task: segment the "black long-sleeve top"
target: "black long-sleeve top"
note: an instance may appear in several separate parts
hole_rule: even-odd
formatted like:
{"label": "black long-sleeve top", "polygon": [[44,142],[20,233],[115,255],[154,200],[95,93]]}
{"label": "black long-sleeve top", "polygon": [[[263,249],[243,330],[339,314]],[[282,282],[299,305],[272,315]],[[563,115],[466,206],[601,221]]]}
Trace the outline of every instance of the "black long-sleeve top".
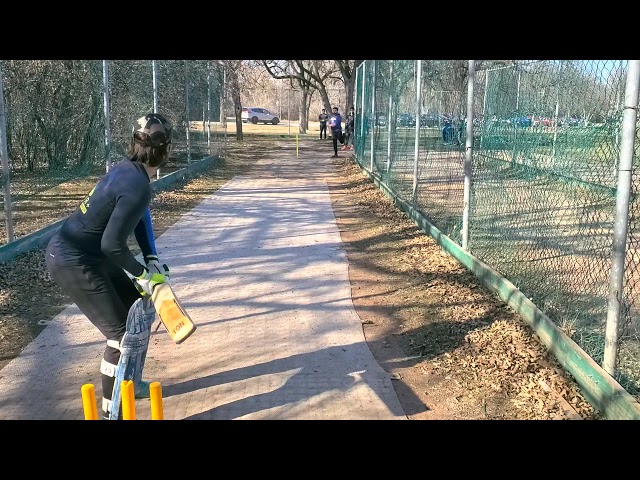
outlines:
{"label": "black long-sleeve top", "polygon": [[62,265],[90,265],[100,263],[107,257],[134,276],[142,275],[144,269],[127,246],[128,237],[133,233],[144,255],[156,254],[153,231],[150,220],[149,205],[151,198],[150,179],[142,163],[124,159],[103,176],[79,206],[67,219],[53,238],[56,263]]}

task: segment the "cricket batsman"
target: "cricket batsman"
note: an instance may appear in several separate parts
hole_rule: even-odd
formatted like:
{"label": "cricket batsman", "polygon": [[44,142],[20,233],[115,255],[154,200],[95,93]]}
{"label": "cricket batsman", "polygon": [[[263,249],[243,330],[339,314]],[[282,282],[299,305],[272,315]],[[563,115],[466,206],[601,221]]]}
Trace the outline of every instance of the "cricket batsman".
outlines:
{"label": "cricket batsman", "polygon": [[[152,194],[150,180],[168,160],[171,152],[172,124],[160,113],[151,113],[137,120],[127,155],[105,174],[50,240],[45,252],[47,268],[54,280],[105,338],[106,344],[100,367],[102,390],[102,412],[105,419],[121,419],[120,384],[121,380],[133,380],[136,398],[149,398],[149,383],[141,379],[148,345],[151,325],[155,317],[155,310],[150,299],[153,287],[168,280],[169,268],[159,264],[149,206]],[[137,261],[126,242],[132,233],[135,237],[144,257],[146,267]],[[134,278],[135,286],[127,272]]]}

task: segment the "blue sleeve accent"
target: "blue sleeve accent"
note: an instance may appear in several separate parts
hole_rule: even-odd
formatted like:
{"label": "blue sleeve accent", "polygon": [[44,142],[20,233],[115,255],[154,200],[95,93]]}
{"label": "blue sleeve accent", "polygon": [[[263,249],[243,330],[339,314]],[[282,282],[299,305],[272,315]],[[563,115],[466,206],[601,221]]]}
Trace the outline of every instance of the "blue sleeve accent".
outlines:
{"label": "blue sleeve accent", "polygon": [[142,251],[143,256],[152,255],[157,255],[154,232],[151,219],[150,209],[148,207],[134,230],[135,237]]}

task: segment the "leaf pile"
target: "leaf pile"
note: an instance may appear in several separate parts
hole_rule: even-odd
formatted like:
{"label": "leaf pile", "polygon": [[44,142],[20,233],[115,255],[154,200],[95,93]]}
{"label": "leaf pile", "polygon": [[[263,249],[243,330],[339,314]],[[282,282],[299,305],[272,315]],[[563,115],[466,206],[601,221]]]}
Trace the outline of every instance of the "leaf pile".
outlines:
{"label": "leaf pile", "polygon": [[[415,360],[410,372],[404,371],[403,376],[412,376],[412,387],[431,411],[438,411],[438,419],[600,419],[593,407],[583,397],[576,382],[547,351],[530,327],[503,301],[479,283],[478,279],[425,234],[372,183],[365,177],[352,159],[340,158],[335,161],[341,182],[337,189],[342,203],[351,202],[359,217],[364,218],[357,238],[350,238],[351,259],[364,258],[367,266],[380,275],[374,279],[377,287],[386,293],[383,297],[364,291],[368,303],[360,309],[360,316],[373,309],[384,307],[390,320],[386,336],[377,338],[376,329],[365,329],[369,334],[367,340],[372,346],[378,341],[386,348],[396,342],[407,357]],[[349,229],[352,235],[357,229],[350,224]],[[367,328],[373,321],[365,321]],[[429,419],[429,411],[422,417]]]}

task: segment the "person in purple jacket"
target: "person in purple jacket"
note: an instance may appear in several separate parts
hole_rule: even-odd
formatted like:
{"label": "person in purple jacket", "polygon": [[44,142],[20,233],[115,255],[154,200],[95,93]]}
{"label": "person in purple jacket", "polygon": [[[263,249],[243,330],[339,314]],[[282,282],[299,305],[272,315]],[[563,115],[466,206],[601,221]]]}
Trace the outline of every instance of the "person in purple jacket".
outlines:
{"label": "person in purple jacket", "polygon": [[333,107],[333,112],[329,120],[329,125],[331,133],[334,152],[333,158],[338,157],[338,151],[337,142],[339,141],[343,144],[342,119],[338,107]]}

